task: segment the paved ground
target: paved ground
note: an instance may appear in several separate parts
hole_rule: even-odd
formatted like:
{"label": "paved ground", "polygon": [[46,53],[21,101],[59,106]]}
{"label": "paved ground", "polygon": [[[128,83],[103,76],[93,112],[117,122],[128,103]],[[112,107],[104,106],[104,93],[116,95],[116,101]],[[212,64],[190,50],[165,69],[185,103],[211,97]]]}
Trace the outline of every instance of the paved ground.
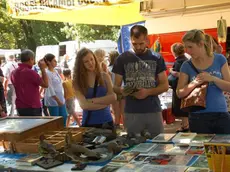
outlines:
{"label": "paved ground", "polygon": [[181,120],[177,119],[176,119],[174,123],[170,124],[164,124],[164,129],[165,133],[175,133],[177,129],[179,129],[181,126]]}

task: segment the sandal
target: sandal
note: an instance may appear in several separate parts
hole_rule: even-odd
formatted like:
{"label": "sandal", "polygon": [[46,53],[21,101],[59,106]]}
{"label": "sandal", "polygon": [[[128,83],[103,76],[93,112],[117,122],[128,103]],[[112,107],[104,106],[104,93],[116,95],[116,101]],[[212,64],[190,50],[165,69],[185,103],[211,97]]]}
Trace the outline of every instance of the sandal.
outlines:
{"label": "sandal", "polygon": [[188,132],[189,131],[189,127],[187,126],[179,128],[176,132]]}

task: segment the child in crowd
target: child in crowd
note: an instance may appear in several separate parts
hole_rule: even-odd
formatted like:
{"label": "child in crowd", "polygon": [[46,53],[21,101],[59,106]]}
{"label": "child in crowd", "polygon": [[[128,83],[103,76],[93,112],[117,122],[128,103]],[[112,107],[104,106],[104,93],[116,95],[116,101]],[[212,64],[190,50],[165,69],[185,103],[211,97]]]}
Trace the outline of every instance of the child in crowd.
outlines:
{"label": "child in crowd", "polygon": [[65,69],[63,70],[64,80],[63,85],[64,91],[64,95],[66,102],[66,106],[68,114],[67,122],[66,126],[68,127],[70,124],[70,118],[72,115],[74,119],[77,123],[79,127],[80,125],[80,121],[75,111],[75,95],[72,84],[71,74],[71,70],[69,69]]}

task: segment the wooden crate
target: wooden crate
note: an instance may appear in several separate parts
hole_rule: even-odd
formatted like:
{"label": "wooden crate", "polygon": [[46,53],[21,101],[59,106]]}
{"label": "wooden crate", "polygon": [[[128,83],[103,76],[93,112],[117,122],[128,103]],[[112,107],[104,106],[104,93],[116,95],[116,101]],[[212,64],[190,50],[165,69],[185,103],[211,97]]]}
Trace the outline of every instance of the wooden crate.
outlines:
{"label": "wooden crate", "polygon": [[0,140],[7,141],[14,143],[25,139],[35,135],[43,132],[44,131],[48,131],[59,130],[64,128],[63,122],[63,118],[61,117],[53,117],[49,116],[51,117],[11,117],[1,118],[0,121]]}
{"label": "wooden crate", "polygon": [[[44,132],[44,136],[45,136],[47,141],[55,146],[56,149],[59,150],[64,147],[65,143],[65,136],[68,131],[70,131],[72,134],[73,140],[76,142],[81,142],[83,133],[88,129],[86,128],[69,128],[67,129],[58,130],[54,131],[50,131]],[[21,153],[38,153],[39,137],[41,135],[36,135],[38,136],[31,137],[19,142],[15,143],[14,147],[16,152]]]}

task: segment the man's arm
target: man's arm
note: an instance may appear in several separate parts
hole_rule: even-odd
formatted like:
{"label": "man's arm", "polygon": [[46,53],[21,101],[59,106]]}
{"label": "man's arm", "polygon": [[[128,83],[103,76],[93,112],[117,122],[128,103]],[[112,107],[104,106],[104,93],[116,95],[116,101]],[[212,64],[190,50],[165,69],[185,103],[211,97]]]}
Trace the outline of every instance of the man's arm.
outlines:
{"label": "man's arm", "polygon": [[115,79],[114,88],[114,92],[118,94],[122,94],[123,90],[122,86],[121,88],[123,77],[124,76],[117,74],[115,74]]}
{"label": "man's arm", "polygon": [[169,87],[167,76],[165,71],[162,72],[157,75],[158,77],[158,86],[154,88],[151,88],[147,89],[143,88],[139,89],[140,90],[134,93],[133,92],[133,96],[137,98],[138,99],[144,99],[149,96],[156,96],[162,93],[167,91]]}

